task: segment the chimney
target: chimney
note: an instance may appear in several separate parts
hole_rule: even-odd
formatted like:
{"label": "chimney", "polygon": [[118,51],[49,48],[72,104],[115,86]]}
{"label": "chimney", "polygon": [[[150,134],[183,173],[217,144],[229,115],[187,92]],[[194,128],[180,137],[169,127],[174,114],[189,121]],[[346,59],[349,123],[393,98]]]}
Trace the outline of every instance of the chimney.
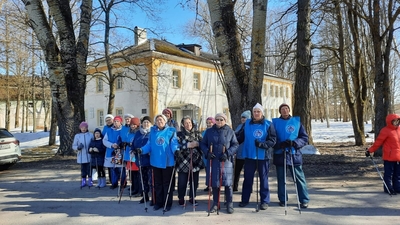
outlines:
{"label": "chimney", "polygon": [[135,26],[134,31],[134,36],[135,44],[136,46],[141,44],[145,42],[147,39],[147,33],[146,29],[137,27],[138,26]]}

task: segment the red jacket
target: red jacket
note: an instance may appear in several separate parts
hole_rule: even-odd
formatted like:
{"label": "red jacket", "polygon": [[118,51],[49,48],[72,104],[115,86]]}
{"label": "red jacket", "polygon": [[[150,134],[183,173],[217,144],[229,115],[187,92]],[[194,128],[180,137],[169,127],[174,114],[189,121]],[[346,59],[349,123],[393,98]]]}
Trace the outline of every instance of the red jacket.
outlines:
{"label": "red jacket", "polygon": [[393,120],[400,119],[400,115],[394,114],[389,114],[386,118],[386,124],[387,124],[380,132],[374,144],[370,147],[368,151],[371,152],[375,152],[379,147],[383,145],[383,160],[399,162],[400,160],[400,130],[399,126],[394,126],[391,121]]}

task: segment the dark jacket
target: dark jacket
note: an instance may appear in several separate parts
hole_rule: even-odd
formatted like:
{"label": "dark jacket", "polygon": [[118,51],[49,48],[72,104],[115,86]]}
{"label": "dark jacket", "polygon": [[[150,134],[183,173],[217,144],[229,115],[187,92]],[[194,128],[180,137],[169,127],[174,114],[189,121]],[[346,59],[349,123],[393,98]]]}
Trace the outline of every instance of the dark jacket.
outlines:
{"label": "dark jacket", "polygon": [[[206,157],[210,152],[210,147],[212,144],[212,153],[216,156],[211,162],[211,186],[209,183],[209,178],[210,160],[207,160],[206,172],[206,185],[214,187],[220,187],[220,173],[222,172],[222,186],[232,186],[233,168],[233,158],[236,152],[239,145],[234,132],[227,124],[219,128],[214,124],[213,127],[209,128],[205,134],[202,140],[201,145],[201,149]],[[222,163],[219,158],[223,155],[223,149],[225,149],[225,153],[227,156],[227,160]]]}
{"label": "dark jacket", "polygon": [[[92,166],[103,166],[104,162],[105,152],[106,152],[106,148],[103,144],[102,138],[103,140],[103,135],[101,134],[100,139],[98,139],[96,140],[94,136],[94,138],[89,145],[89,149],[92,148],[96,148],[100,151],[97,153],[91,153],[91,162]],[[101,133],[101,130],[97,128],[96,128],[93,133],[93,136],[95,132],[99,132]]]}
{"label": "dark jacket", "polygon": [[[141,127],[139,131],[136,132],[132,145],[131,149],[136,150],[134,149],[140,148],[146,144],[149,138],[150,134],[150,128],[147,130],[145,130]],[[137,165],[140,166],[150,166],[150,155],[148,154],[143,154],[141,155],[140,156],[140,162],[138,159]],[[138,154],[136,152],[135,156],[137,160],[138,158]]]}

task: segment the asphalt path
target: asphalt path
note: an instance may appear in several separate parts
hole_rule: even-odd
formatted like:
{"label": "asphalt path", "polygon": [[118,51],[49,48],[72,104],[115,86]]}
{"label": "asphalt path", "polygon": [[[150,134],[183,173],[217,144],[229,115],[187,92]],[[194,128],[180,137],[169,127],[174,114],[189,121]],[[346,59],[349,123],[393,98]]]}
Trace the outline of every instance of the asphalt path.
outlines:
{"label": "asphalt path", "polygon": [[24,169],[11,169],[0,172],[0,225],[23,224],[53,225],[58,224],[98,224],[117,225],[138,224],[142,225],[151,224],[199,224],[203,225],[220,224],[240,225],[251,224],[324,224],[328,225],[351,224],[400,224],[400,194],[392,197],[382,192],[382,183],[377,173],[376,178],[342,177],[317,177],[307,178],[311,200],[307,209],[298,210],[293,181],[289,178],[287,184],[289,199],[285,216],[285,207],[279,207],[276,192],[276,179],[272,171],[270,175],[271,202],[268,209],[256,212],[255,208],[256,204],[255,185],[249,206],[242,208],[238,206],[241,192],[234,192],[234,204],[235,212],[229,215],[223,207],[219,214],[213,213],[209,216],[207,212],[208,200],[208,193],[203,191],[205,175],[204,171],[201,172],[197,200],[199,204],[194,211],[190,203],[184,208],[178,205],[177,192],[174,192],[174,203],[172,209],[164,214],[162,210],[154,211],[148,204],[146,213],[144,204],[139,204],[140,197],[129,197],[129,188],[125,189],[120,203],[118,204],[117,189],[111,190],[108,186],[101,189],[93,187],[80,189],[79,171]]}

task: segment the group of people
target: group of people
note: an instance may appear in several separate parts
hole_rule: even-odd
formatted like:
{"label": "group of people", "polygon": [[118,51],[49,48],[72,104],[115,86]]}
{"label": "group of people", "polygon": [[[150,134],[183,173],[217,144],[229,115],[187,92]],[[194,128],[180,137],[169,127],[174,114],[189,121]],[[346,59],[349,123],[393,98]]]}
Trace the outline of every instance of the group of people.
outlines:
{"label": "group of people", "polygon": [[[281,116],[270,121],[263,116],[263,106],[257,103],[253,108],[242,113],[242,122],[234,131],[227,123],[227,116],[223,113],[218,113],[213,117],[208,117],[206,121],[207,129],[202,132],[198,131],[196,122],[189,116],[183,117],[179,126],[173,118],[173,111],[167,108],[163,110],[161,114],[155,116],[153,126],[150,118],[146,116],[140,119],[129,114],[124,115],[125,125],[122,125],[123,117],[108,115],[104,118],[106,123],[102,131],[96,129],[92,134],[88,132],[88,125],[85,121],[79,125],[81,132],[74,137],[73,149],[78,151],[77,160],[81,165],[81,172],[82,178],[81,187],[94,185],[91,178],[91,169],[96,168],[99,178],[98,187],[106,186],[104,167],[108,168],[111,188],[119,187],[118,181],[122,189],[126,183],[126,169],[130,172],[131,183],[137,193],[142,195],[141,203],[149,201],[148,192],[152,192],[152,198],[150,202],[154,210],[163,209],[168,212],[172,207],[176,173],[178,174],[177,179],[178,204],[186,207],[186,197],[193,206],[197,205],[196,196],[199,180],[199,171],[205,168],[206,172],[206,184],[209,195],[209,203],[208,208],[210,213],[217,212],[221,209],[221,190],[224,186],[225,202],[227,213],[234,213],[233,198],[233,192],[238,190],[241,171],[244,167],[244,176],[240,207],[248,206],[253,188],[254,175],[256,171],[260,181],[257,190],[257,209],[266,210],[270,201],[270,192],[268,178],[271,158],[276,167],[278,184],[278,196],[281,206],[285,206],[288,199],[285,184],[287,167],[297,181],[298,198],[301,208],[307,208],[309,200],[306,181],[302,168],[302,158],[299,149],[308,143],[308,136],[298,117],[291,117],[289,105],[285,104],[280,105],[279,110]],[[258,194],[261,199],[258,203]]]}

